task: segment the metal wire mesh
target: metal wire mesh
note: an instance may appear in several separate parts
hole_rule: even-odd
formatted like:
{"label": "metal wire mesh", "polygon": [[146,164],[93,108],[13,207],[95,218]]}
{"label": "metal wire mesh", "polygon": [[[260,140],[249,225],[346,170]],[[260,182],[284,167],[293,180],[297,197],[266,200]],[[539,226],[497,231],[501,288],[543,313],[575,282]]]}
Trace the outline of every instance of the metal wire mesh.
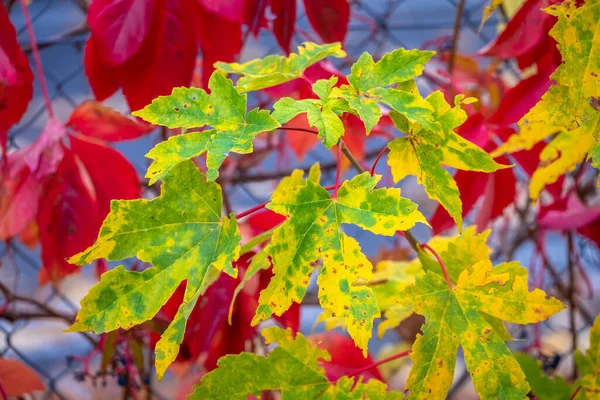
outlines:
{"label": "metal wire mesh", "polygon": [[[30,249],[17,241],[2,244],[0,275],[0,304],[9,304],[0,315],[0,355],[21,360],[36,371],[44,380],[48,390],[42,398],[72,399],[113,397],[115,392],[107,388],[92,392],[78,389],[77,374],[81,369],[81,364],[73,361],[72,356],[86,356],[99,340],[91,335],[61,333],[73,320],[78,307],[76,304],[92,281],[89,271],[84,273],[84,280],[67,281],[59,287],[51,286],[37,287],[37,275],[40,269],[39,249]],[[345,48],[352,58],[367,50],[376,57],[397,47],[418,48],[426,41],[445,36],[451,44],[459,0],[353,0],[352,4],[353,12]],[[87,5],[86,0],[34,0],[29,6],[53,106],[59,119],[64,121],[75,107],[84,100],[93,97],[84,73],[83,50],[89,33],[85,24]],[[495,20],[490,20],[481,34],[477,33],[483,7],[489,2],[485,0],[466,1],[462,16],[459,49],[470,53],[488,42],[494,34]],[[21,122],[9,132],[9,149],[13,150],[28,145],[38,136],[48,119],[38,85],[36,85],[34,98]],[[17,29],[19,41],[33,63],[22,16],[13,1],[4,1],[10,9],[10,16]],[[231,186],[229,196],[246,197],[253,203],[264,200],[249,180],[241,180]],[[142,175],[146,166],[142,157],[147,144],[132,143],[121,148],[129,155],[137,160],[134,164]],[[270,31],[264,31],[249,47],[260,47],[265,52],[278,52]],[[172,398],[173,384],[155,384],[148,398]],[[300,14],[295,42],[300,43],[312,34],[305,17]],[[127,113],[127,107],[118,94],[109,103]],[[310,154],[306,162],[320,161],[324,164],[328,163],[323,154]]]}

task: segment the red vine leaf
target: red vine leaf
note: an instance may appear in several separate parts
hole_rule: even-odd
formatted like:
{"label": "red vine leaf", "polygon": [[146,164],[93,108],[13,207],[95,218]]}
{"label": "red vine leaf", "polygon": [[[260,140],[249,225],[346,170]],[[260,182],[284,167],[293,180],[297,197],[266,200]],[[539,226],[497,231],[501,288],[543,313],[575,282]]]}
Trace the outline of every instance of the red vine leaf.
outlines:
{"label": "red vine leaf", "polygon": [[16,36],[16,31],[10,20],[7,12],[3,4],[0,4],[0,145],[4,153],[6,149],[8,131],[10,127],[20,120],[33,96],[33,75],[28,62],[27,58],[19,46]]}
{"label": "red vine leaf", "polygon": [[313,28],[319,36],[325,43],[344,42],[346,36],[348,24],[350,19],[350,6],[347,0],[304,0],[304,6],[307,18]]}
{"label": "red vine leaf", "polygon": [[153,126],[139,123],[115,110],[95,101],[86,101],[75,108],[66,125],[71,128],[86,136],[112,142],[135,139],[143,135],[152,131]]}

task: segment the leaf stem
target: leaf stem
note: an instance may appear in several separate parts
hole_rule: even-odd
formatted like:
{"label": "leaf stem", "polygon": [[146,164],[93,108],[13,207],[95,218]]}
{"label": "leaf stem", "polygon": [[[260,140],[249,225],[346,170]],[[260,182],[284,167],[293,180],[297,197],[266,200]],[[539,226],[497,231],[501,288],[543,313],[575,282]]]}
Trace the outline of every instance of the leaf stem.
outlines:
{"label": "leaf stem", "polygon": [[337,199],[337,195],[339,186],[341,171],[341,161],[342,155],[341,150],[343,146],[340,141],[337,147],[338,147],[337,158],[337,164],[335,182],[334,188],[333,199]]}
{"label": "leaf stem", "polygon": [[347,147],[342,139],[341,138],[339,142],[341,145],[341,150],[348,159],[352,165],[359,174],[364,173],[365,171],[362,167],[358,161]]}
{"label": "leaf stem", "polygon": [[410,349],[391,356],[377,361],[372,363],[353,372],[344,376],[350,377],[354,377],[372,368],[377,367],[388,362],[404,357],[410,354],[412,350]]}
{"label": "leaf stem", "polygon": [[318,131],[312,129],[299,127],[295,127],[283,126],[275,129],[276,130],[287,130],[303,132],[311,133],[317,135],[318,135]]}
{"label": "leaf stem", "polygon": [[437,260],[440,266],[443,273],[445,279],[450,289],[451,289],[455,288],[450,279],[443,261],[439,255],[429,244],[425,243],[420,245],[421,249],[425,249],[429,251]]}
{"label": "leaf stem", "polygon": [[579,392],[581,391],[582,387],[583,386],[578,386],[577,388],[572,394],[569,399],[570,400],[574,400]]}
{"label": "leaf stem", "polygon": [[28,8],[25,0],[20,0],[20,3],[25,22],[28,37],[32,48],[32,52],[35,64],[36,71],[40,82],[40,87],[48,114],[50,118],[54,118],[54,114],[48,91],[44,73],[40,56]]}
{"label": "leaf stem", "polygon": [[[272,201],[270,200],[268,201],[260,204],[235,215],[235,219],[238,220],[247,216],[266,207],[266,205],[270,203]],[[333,190],[335,187],[335,185],[331,185],[323,187],[326,190]]]}
{"label": "leaf stem", "polygon": [[454,69],[456,56],[460,34],[463,14],[465,5],[465,0],[460,0],[458,6],[455,19],[452,42],[447,68],[449,74],[452,75]]}
{"label": "leaf stem", "polygon": [[370,170],[370,175],[373,176],[375,172],[376,167],[379,161],[388,150],[388,148],[387,146],[383,148],[379,154],[372,165],[372,166]]}
{"label": "leaf stem", "polygon": [[267,201],[251,208],[240,213],[235,215],[235,219],[238,220],[264,208],[270,201]]}

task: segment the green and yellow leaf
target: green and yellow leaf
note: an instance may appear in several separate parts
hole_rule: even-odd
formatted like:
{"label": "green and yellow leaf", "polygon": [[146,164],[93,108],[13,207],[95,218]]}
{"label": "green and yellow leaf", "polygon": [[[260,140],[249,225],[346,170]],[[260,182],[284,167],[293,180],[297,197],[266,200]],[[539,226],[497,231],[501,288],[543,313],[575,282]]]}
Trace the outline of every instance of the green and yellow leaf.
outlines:
{"label": "green and yellow leaf", "polygon": [[461,104],[472,101],[461,96],[456,96],[454,108],[445,101],[442,93],[438,91],[429,95],[426,99],[434,111],[432,115],[439,129],[432,130],[413,122],[396,112],[391,112],[390,116],[396,127],[405,132],[407,136],[399,137],[388,144],[389,151],[388,160],[394,180],[397,182],[409,175],[415,176],[430,198],[439,202],[448,212],[455,221],[460,232],[462,229],[462,204],[459,191],[455,181],[448,171],[442,167],[442,163],[456,169],[486,172],[492,172],[509,166],[497,164],[489,154],[474,144],[464,139],[453,131],[467,119],[466,113],[461,109]]}
{"label": "green and yellow leaf", "polygon": [[482,399],[513,398],[524,398],[530,389],[519,364],[505,343],[507,336],[502,321],[524,324],[542,321],[565,308],[557,299],[547,297],[543,291],[536,289],[530,293],[528,289],[527,271],[516,263],[503,264],[494,268],[485,251],[476,251],[474,256],[463,258],[468,249],[488,235],[472,235],[469,243],[448,243],[448,249],[440,255],[450,264],[449,269],[454,271],[451,280],[454,286],[450,287],[439,271],[428,270],[398,295],[401,304],[424,316],[426,321],[414,345],[411,355],[413,366],[407,381],[406,389],[411,391],[409,398],[424,399],[445,399],[453,379],[458,347],[462,346],[467,366],[476,390]]}
{"label": "green and yellow leaf", "polygon": [[374,379],[365,384],[359,380],[355,385],[353,378],[343,377],[334,383],[328,381],[324,370],[320,365],[320,360],[329,361],[331,358],[328,352],[313,345],[300,333],[294,338],[290,330],[282,330],[276,326],[262,330],[267,345],[277,342],[277,346],[265,357],[250,353],[242,353],[238,355],[227,355],[218,360],[218,368],[206,374],[189,398],[193,400],[209,400],[214,399],[245,400],[249,395],[260,396],[263,391],[280,391],[283,400],[290,399],[304,400],[317,399],[329,400],[340,399],[370,399],[374,400],[385,399],[402,399],[403,395],[398,392],[387,392],[385,384]]}
{"label": "green and yellow leaf", "polygon": [[236,63],[227,63],[219,62],[215,63],[215,68],[226,73],[232,73],[241,75],[236,87],[240,93],[247,92],[266,88],[274,86],[299,78],[308,67],[330,56],[341,58],[347,56],[339,42],[320,45],[310,42],[306,42],[298,47],[298,53],[292,53],[287,57],[276,55],[271,55],[260,59],[256,59],[242,64]]}
{"label": "green and yellow leaf", "polygon": [[238,93],[230,80],[218,72],[214,72],[209,81],[210,94],[199,88],[174,88],[171,95],[158,97],[149,105],[133,114],[151,123],[172,128],[198,128],[208,125],[215,129],[175,136],[155,146],[146,156],[154,160],[150,166],[146,175],[152,184],[163,177],[169,170],[182,161],[207,153],[207,177],[214,181],[218,176],[218,170],[229,153],[247,154],[253,151],[252,141],[261,132],[274,130],[281,125],[265,110],[254,109],[247,113],[247,95]]}
{"label": "green and yellow leaf", "polygon": [[432,107],[416,92],[406,91],[400,86],[395,89],[387,88],[389,86],[406,82],[421,74],[425,63],[436,53],[431,51],[407,50],[400,48],[384,55],[377,63],[368,53],[363,53],[352,67],[351,72],[347,77],[350,85],[343,85],[339,88],[334,89],[332,96],[344,99],[364,123],[367,136],[382,116],[379,103],[385,104],[403,115],[410,120],[435,129],[432,119]]}
{"label": "green and yellow leaf", "polygon": [[133,257],[153,265],[142,272],[129,271],[120,266],[103,274],[100,282],[94,286],[82,301],[75,323],[70,327],[69,331],[92,331],[96,333],[109,332],[119,328],[128,329],[153,318],[172,295],[181,282],[187,281],[183,302],[176,316],[156,346],[156,358],[157,376],[161,378],[169,364],[175,360],[185,331],[186,320],[199,297],[217,277],[220,270],[236,277],[237,273],[232,264],[239,254],[241,236],[235,218],[221,218],[222,198],[221,189],[218,184],[207,181],[191,161],[185,161],[174,167],[165,175],[161,195],[153,200],[121,200],[112,202],[110,213],[103,224],[96,243],[84,251],[70,258],[69,262],[79,265],[89,264],[96,259],[120,260]]}
{"label": "green and yellow leaf", "polygon": [[588,153],[597,167],[599,161],[596,143],[600,136],[599,122],[600,112],[591,105],[600,97],[600,37],[597,33],[600,16],[600,4],[587,0],[579,7],[571,0],[545,8],[546,12],[557,17],[558,21],[549,33],[557,42],[563,61],[551,77],[556,82],[542,98],[519,123],[521,129],[494,153],[512,152],[530,148],[537,143],[547,139],[552,141],[540,156],[541,166],[534,174],[530,183],[530,196],[533,201],[537,200],[545,186],[555,182],[559,177],[575,168],[577,164],[584,162]]}
{"label": "green and yellow leaf", "polygon": [[427,223],[424,217],[417,209],[416,204],[401,197],[398,189],[374,189],[381,176],[364,173],[344,182],[334,199],[316,180],[306,180],[295,186],[289,186],[277,191],[266,207],[288,218],[274,233],[272,239],[265,251],[272,259],[274,276],[266,289],[261,292],[258,309],[252,323],[256,324],[274,314],[280,315],[295,302],[300,303],[305,295],[314,263],[322,257],[323,265],[318,280],[320,302],[323,308],[331,312],[331,317],[344,318],[350,334],[357,344],[365,353],[373,326],[373,319],[381,314],[372,289],[361,284],[372,280],[372,265],[364,255],[357,241],[343,233],[340,228],[343,223],[353,224],[377,234],[392,236],[398,230],[408,229],[418,222]]}
{"label": "green and yellow leaf", "polygon": [[337,98],[331,97],[332,89],[337,81],[337,77],[333,77],[328,80],[319,80],[313,84],[313,91],[318,95],[319,99],[306,99],[298,100],[288,97],[281,98],[273,106],[274,110],[272,116],[278,123],[283,124],[300,114],[306,113],[310,126],[317,128],[318,132],[318,136],[322,139],[326,148],[330,149],[337,143],[344,133],[344,126],[342,121],[339,116],[343,113],[350,110],[346,102]]}

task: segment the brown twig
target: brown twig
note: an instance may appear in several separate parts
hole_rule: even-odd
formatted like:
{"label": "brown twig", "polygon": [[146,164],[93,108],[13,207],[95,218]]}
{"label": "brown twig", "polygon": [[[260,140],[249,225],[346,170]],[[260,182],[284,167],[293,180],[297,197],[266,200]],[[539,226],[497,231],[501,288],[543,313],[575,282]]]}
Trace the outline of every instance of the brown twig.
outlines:
{"label": "brown twig", "polygon": [[460,0],[458,6],[455,19],[453,34],[452,43],[449,56],[447,68],[449,74],[452,75],[455,64],[455,61],[460,34],[463,14],[465,5],[465,0]]}

